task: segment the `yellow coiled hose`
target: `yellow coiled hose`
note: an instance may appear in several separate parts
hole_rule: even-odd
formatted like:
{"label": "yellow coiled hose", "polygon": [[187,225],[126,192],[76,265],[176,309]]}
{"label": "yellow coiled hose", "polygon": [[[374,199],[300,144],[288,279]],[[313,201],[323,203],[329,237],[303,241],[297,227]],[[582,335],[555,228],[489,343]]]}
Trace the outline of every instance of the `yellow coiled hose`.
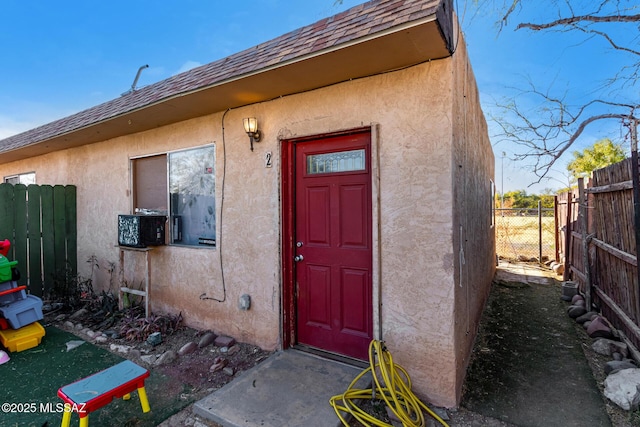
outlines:
{"label": "yellow coiled hose", "polygon": [[[386,348],[383,342],[373,340],[369,347],[369,360],[370,366],[359,374],[351,383],[345,393],[331,397],[329,402],[342,422],[344,426],[350,426],[342,414],[350,414],[364,426],[394,427],[393,426],[374,417],[361,409],[354,401],[365,399],[382,398],[405,427],[425,427],[426,423],[422,409],[443,425],[449,427],[443,420],[415,396],[411,390],[411,380],[405,369],[399,365],[393,363],[392,355]],[[354,389],[355,384],[370,371],[375,382],[375,388],[363,389]],[[377,354],[378,362],[374,359]]]}

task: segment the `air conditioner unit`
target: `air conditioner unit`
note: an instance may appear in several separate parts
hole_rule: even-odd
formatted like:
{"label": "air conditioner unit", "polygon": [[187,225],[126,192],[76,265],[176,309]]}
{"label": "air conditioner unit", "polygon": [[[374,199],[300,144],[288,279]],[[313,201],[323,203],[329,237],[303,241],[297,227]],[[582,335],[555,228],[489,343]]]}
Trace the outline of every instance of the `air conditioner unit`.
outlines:
{"label": "air conditioner unit", "polygon": [[123,246],[142,248],[149,246],[165,245],[165,229],[166,217],[158,215],[118,215],[118,245]]}

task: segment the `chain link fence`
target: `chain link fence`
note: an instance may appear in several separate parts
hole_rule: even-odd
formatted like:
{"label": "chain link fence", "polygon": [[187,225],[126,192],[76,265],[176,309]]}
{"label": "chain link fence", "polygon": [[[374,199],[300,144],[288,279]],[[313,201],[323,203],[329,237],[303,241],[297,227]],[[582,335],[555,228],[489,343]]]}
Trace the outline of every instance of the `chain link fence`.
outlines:
{"label": "chain link fence", "polygon": [[549,259],[555,259],[555,217],[553,208],[537,209],[496,209],[496,252],[500,258],[524,261],[534,260],[543,262]]}

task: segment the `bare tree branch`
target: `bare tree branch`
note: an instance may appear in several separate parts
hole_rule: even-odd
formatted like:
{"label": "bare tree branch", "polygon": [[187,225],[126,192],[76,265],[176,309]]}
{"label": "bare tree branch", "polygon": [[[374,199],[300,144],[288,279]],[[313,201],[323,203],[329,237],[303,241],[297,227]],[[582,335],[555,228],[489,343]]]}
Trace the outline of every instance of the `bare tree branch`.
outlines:
{"label": "bare tree branch", "polygon": [[508,19],[515,10],[518,5],[520,2],[520,0],[513,0],[511,5],[501,20],[501,22],[500,29],[501,29],[507,25],[507,23]]}
{"label": "bare tree branch", "polygon": [[600,120],[611,119],[618,119],[622,120],[630,118],[629,114],[619,114],[612,113],[608,114],[602,114],[594,116],[589,117],[580,123],[576,130],[572,134],[568,140],[553,154],[553,158],[546,170],[552,166],[554,162],[558,160],[565,152],[582,134],[587,126],[592,123]]}
{"label": "bare tree branch", "polygon": [[[514,160],[526,160],[534,162],[531,167],[539,182],[546,176],[554,165],[583,134],[586,128],[597,122],[610,119],[625,121],[637,119],[635,113],[640,109],[640,105],[629,104],[596,99],[572,110],[565,102],[563,98],[554,97],[549,94],[536,89],[533,83],[529,82],[530,89],[519,94],[529,101],[536,98],[542,101],[541,106],[533,110],[523,110],[515,98],[496,105],[506,114],[502,117],[491,116],[492,121],[499,125],[500,131],[494,138],[499,138],[498,142],[516,144],[525,150],[514,155]],[[603,106],[608,108],[609,112],[595,112]]]}
{"label": "bare tree branch", "polygon": [[603,32],[592,29],[585,28],[580,26],[575,26],[575,28],[586,33],[589,33],[597,35],[605,39],[614,49],[627,52],[635,55],[640,56],[640,51],[635,50],[633,49],[618,45],[617,43],[613,41],[609,35]]}
{"label": "bare tree branch", "polygon": [[[564,95],[552,91],[553,82],[547,81],[548,91],[538,89],[540,82],[534,83],[530,80],[528,89],[516,91],[513,97],[494,104],[497,109],[488,112],[489,117],[497,126],[497,134],[491,136],[494,144],[507,144],[518,147],[514,151],[514,160],[526,160],[526,164],[530,165],[539,182],[549,173],[552,167],[578,140],[585,137],[587,129],[594,128],[600,131],[607,128],[603,122],[613,120],[624,123],[637,123],[640,104],[636,90],[625,90],[637,84],[640,73],[640,49],[637,44],[638,26],[632,24],[640,22],[639,8],[635,0],[549,0],[546,6],[556,10],[544,11],[548,19],[542,18],[542,22],[521,22],[515,29],[526,29],[538,32],[549,31],[564,33],[579,31],[586,35],[584,43],[599,39],[603,40],[616,52],[633,55],[632,59],[613,71],[611,76],[590,87],[571,87],[571,79]],[[537,7],[522,0],[486,0],[502,12],[497,22],[501,30],[528,6]],[[575,100],[590,94],[595,99],[576,105],[569,103],[569,92]],[[625,26],[626,31],[613,31],[612,23]],[[586,70],[574,70],[576,74]],[[546,76],[540,78],[550,79]]]}
{"label": "bare tree branch", "polygon": [[599,16],[588,15],[576,16],[572,16],[567,18],[563,18],[543,24],[523,23],[518,24],[517,29],[525,28],[537,31],[562,26],[573,25],[582,22],[600,23],[609,22],[640,22],[640,14],[635,15],[621,15]]}

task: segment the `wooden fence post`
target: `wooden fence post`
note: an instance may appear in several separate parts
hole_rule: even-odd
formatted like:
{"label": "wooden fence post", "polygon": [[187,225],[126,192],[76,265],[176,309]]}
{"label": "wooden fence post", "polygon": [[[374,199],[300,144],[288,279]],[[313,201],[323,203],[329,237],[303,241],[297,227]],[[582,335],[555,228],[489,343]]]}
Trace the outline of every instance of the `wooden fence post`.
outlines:
{"label": "wooden fence post", "polygon": [[567,207],[565,221],[565,239],[564,266],[563,281],[567,281],[570,280],[570,276],[572,261],[572,245],[573,239],[572,235],[573,231],[573,226],[571,221],[573,213],[572,214],[573,206],[573,193],[571,190],[567,190]]}
{"label": "wooden fence post", "polygon": [[589,254],[587,234],[587,205],[588,201],[584,186],[584,179],[580,177],[578,181],[579,197],[579,218],[582,237],[583,254],[582,255],[585,280],[585,307],[589,312],[591,309],[591,284],[590,273]]}
{"label": "wooden fence post", "polygon": [[554,226],[555,252],[555,256],[554,260],[557,262],[563,262],[560,258],[559,237],[559,228],[558,226],[560,222],[558,208],[559,199],[558,195],[554,195]]}
{"label": "wooden fence post", "polygon": [[[638,146],[637,133],[638,120],[634,120],[630,122],[631,144],[631,169],[633,189],[634,222],[636,246],[636,259],[640,259],[640,183],[638,159],[637,144]],[[638,283],[635,284],[638,290],[638,294],[640,297],[640,262],[637,262],[636,271],[637,271]],[[635,318],[637,322],[640,315],[640,301],[637,300]]]}

